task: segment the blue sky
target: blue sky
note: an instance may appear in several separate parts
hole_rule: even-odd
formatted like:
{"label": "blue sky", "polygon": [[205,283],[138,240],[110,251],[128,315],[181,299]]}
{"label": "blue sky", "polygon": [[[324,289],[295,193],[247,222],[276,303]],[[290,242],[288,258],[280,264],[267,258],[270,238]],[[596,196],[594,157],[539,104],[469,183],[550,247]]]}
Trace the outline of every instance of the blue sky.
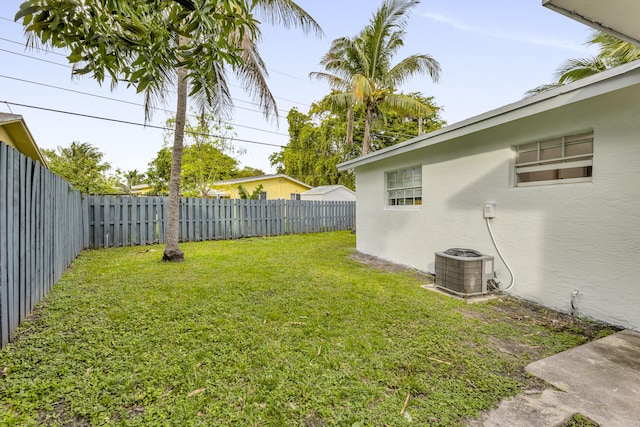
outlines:
{"label": "blue sky", "polygon": [[[591,33],[587,27],[543,7],[540,0],[458,0],[424,0],[412,11],[404,47],[397,58],[416,53],[428,53],[440,62],[442,69],[441,81],[435,85],[428,77],[417,76],[400,89],[406,92],[418,91],[435,98],[436,103],[444,108],[442,116],[450,124],[521,99],[527,90],[552,80],[555,70],[566,59],[593,55],[594,50],[583,45]],[[333,39],[343,36],[354,36],[366,24],[380,2],[372,0],[299,0],[298,4],[316,19],[326,34],[324,40],[305,36],[298,30],[285,30],[264,25],[261,52],[270,71],[269,85],[276,98],[280,112],[279,123],[267,122],[239,87],[232,87],[237,108],[232,119],[237,139],[285,146],[288,140],[286,114],[293,106],[306,113],[310,104],[328,94],[328,86],[308,79],[309,71],[322,71],[318,64]],[[102,87],[88,77],[72,79],[64,56],[25,49],[21,25],[11,22],[21,0],[3,0],[0,5],[0,102],[9,102],[110,118],[143,124],[142,98],[123,85],[111,92],[108,84]],[[23,115],[38,145],[45,148],[68,145],[73,141],[89,142],[100,149],[114,168],[146,170],[148,163],[163,145],[163,134],[161,130],[92,119],[0,103],[0,111]],[[238,158],[242,164],[272,172],[267,157],[278,148],[237,141],[234,146],[247,152]],[[168,113],[157,111],[152,121],[153,125],[163,125]],[[174,99],[170,98],[167,109],[174,110]],[[70,91],[86,92],[100,97],[90,96]],[[119,102],[98,97],[117,98]]]}

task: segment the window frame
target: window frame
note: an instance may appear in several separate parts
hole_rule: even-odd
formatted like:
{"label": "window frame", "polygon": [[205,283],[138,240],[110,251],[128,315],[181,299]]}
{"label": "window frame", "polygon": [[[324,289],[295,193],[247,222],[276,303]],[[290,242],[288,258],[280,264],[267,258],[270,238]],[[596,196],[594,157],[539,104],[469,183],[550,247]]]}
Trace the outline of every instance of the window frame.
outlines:
{"label": "window frame", "polygon": [[[515,152],[514,167],[514,187],[526,187],[548,185],[593,182],[594,131],[592,130],[582,132],[578,132],[553,138],[520,144],[513,147]],[[590,168],[586,176],[570,178],[560,178],[545,180],[536,180],[523,182],[519,182],[518,174],[531,172],[558,171],[575,168]],[[590,141],[591,147],[590,152],[586,153],[571,155],[566,155],[567,147],[574,145],[583,144]],[[519,155],[522,153],[532,153],[536,151],[536,159],[531,161],[519,162]],[[561,155],[548,158],[542,158],[543,150],[551,150],[560,148]],[[535,148],[520,151],[522,147],[531,146],[535,144]],[[552,144],[557,140],[557,144]]]}
{"label": "window frame", "polygon": [[[384,175],[385,197],[384,206],[388,209],[420,209],[423,203],[423,198],[422,189],[423,185],[422,178],[422,165],[416,165],[414,166],[386,171]],[[412,172],[412,183],[406,186],[404,181],[402,185],[397,185],[391,186],[391,177],[394,173],[396,180],[399,173],[401,172],[405,174],[411,170]],[[392,192],[400,192],[400,191],[404,192],[403,197],[392,197]],[[392,205],[391,200],[402,200],[402,204],[397,203]],[[412,191],[413,193],[410,197],[406,197],[407,191]],[[420,174],[417,183],[416,181],[416,170]],[[405,181],[407,177],[403,176],[401,180]],[[419,194],[416,196],[416,190],[419,190]],[[407,200],[411,200],[411,203],[407,204]]]}

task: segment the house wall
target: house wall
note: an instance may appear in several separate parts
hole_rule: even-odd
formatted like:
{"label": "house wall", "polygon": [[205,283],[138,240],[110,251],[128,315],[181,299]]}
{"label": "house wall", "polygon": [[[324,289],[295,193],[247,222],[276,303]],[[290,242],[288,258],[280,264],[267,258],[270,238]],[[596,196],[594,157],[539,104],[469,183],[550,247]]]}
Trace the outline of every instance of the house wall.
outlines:
{"label": "house wall", "polygon": [[[434,252],[454,247],[472,248],[496,257],[496,273],[505,287],[511,279],[492,244],[482,212],[483,204],[496,203],[497,213],[492,225],[495,237],[503,254],[515,273],[516,281],[512,294],[570,313],[572,292],[579,291],[576,303],[579,314],[640,331],[640,226],[637,221],[640,210],[640,115],[640,87],[633,87],[541,113],[445,142],[357,167],[357,250],[426,271],[434,272]],[[575,133],[594,129],[593,181],[589,183],[565,184],[518,188],[514,186],[514,145]],[[422,164],[423,206],[394,208],[386,207],[385,172]]]}
{"label": "house wall", "polygon": [[313,194],[301,193],[301,200],[329,201],[356,201],[356,196],[344,188],[337,188],[329,192],[322,194]]}
{"label": "house wall", "polygon": [[231,198],[239,198],[238,186],[241,185],[250,193],[254,191],[259,185],[263,185],[263,191],[267,192],[267,200],[282,199],[291,199],[291,193],[299,194],[309,190],[309,188],[284,178],[280,177],[275,178],[263,179],[236,184],[228,186],[223,186],[219,189],[229,192]]}
{"label": "house wall", "polygon": [[0,141],[5,142],[5,143],[13,148],[17,148],[13,140],[9,135],[6,130],[4,126],[0,126]]}

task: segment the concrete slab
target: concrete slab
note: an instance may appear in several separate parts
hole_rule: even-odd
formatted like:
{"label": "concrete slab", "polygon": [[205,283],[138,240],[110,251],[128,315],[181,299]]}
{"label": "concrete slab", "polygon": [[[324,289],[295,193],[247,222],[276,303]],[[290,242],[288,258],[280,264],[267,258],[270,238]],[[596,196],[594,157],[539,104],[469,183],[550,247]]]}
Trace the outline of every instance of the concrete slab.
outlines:
{"label": "concrete slab", "polygon": [[603,427],[640,427],[640,333],[626,330],[532,363],[526,367],[527,371],[560,389],[520,395],[502,402],[498,408],[487,413],[478,419],[472,421],[467,425],[477,427],[527,426],[534,427],[555,427],[569,419],[573,414],[578,413],[588,417]]}
{"label": "concrete slab", "polygon": [[421,285],[421,287],[427,290],[441,294],[457,300],[464,301],[468,304],[472,304],[481,303],[501,298],[504,295],[497,293],[489,293],[481,295],[466,296],[462,296],[454,294],[432,284]]}

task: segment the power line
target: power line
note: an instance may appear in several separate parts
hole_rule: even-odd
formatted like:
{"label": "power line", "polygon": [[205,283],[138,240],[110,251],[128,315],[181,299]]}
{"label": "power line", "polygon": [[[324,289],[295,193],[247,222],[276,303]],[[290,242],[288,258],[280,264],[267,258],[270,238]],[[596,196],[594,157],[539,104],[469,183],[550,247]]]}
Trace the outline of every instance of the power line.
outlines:
{"label": "power line", "polygon": [[56,65],[67,68],[74,68],[71,66],[66,64],[62,64],[54,61],[51,61],[40,58],[25,54],[23,54],[16,52],[0,48],[0,51],[15,55],[24,57]]}
{"label": "power line", "polygon": [[[109,97],[61,87],[19,78],[0,74],[0,78],[4,78],[31,84],[55,89],[97,98],[136,106],[140,107],[144,107],[144,104],[124,100],[112,97]],[[244,128],[277,135],[286,136],[290,135],[280,132],[272,131],[230,122],[220,121],[220,123],[230,125],[236,127]],[[151,107],[155,110],[167,112],[176,115],[175,111],[158,107]],[[192,117],[197,117],[193,115],[189,115]]]}
{"label": "power line", "polygon": [[[74,68],[67,64],[63,64],[53,61],[48,60],[31,55],[16,52],[0,48],[0,51],[15,55],[24,57],[39,61],[68,68]],[[310,105],[301,102],[278,96],[274,96],[274,98],[307,107],[311,107]],[[35,46],[32,48],[34,49],[48,53],[52,53],[66,58],[66,55],[55,52],[50,51],[46,49]],[[229,83],[228,86],[239,88],[244,90],[245,88],[243,86],[231,83]],[[241,100],[233,98],[232,99],[236,101],[247,103],[252,105],[256,105],[254,102]],[[15,41],[3,38],[0,38],[0,40],[7,41],[16,44],[22,44]],[[282,112],[284,112],[287,110],[277,109]],[[243,109],[250,110],[245,108]]]}
{"label": "power line", "polygon": [[57,52],[36,46],[27,46],[23,43],[18,41],[0,37],[0,40],[10,43],[22,46],[26,48],[29,48],[45,52],[45,53],[49,53],[60,56],[67,58],[67,55]]}
{"label": "power line", "polygon": [[[68,68],[74,68],[71,66],[47,60],[30,55],[22,54],[4,49],[0,49],[0,51],[28,58]],[[396,132],[390,133],[371,132],[371,134],[379,136],[398,136],[411,138],[415,136]],[[263,130],[242,125],[235,125],[235,126],[247,128],[254,130],[286,136],[289,135],[273,131]],[[310,105],[285,98],[275,96],[275,98],[305,106],[310,107]],[[87,95],[94,96],[106,99],[110,99],[119,102],[129,103],[135,105],[141,105],[107,97],[85,93]],[[237,109],[263,114],[261,111],[239,106],[233,106]],[[34,49],[66,57],[66,55],[34,46]],[[298,80],[303,79],[275,70],[270,70]],[[255,105],[255,103],[235,98],[230,98],[234,101]],[[9,39],[0,38],[1,40],[16,44],[23,44]],[[72,91],[70,92],[84,93],[84,92],[50,86],[58,89]],[[0,19],[20,24],[7,18],[0,16]],[[244,89],[242,86],[233,84],[228,85]],[[289,114],[287,110],[278,109],[278,111]],[[27,81],[26,82],[48,86],[45,84]],[[172,111],[160,108],[154,108],[163,111]],[[0,77],[11,78],[6,76],[0,76]]]}
{"label": "power line", "polygon": [[[175,129],[169,127],[153,125],[111,118],[61,110],[18,103],[7,101],[0,101],[0,102],[9,105],[35,109],[39,110],[64,114],[80,117],[88,118],[130,125],[148,128],[158,129],[168,131],[175,131]],[[220,135],[196,132],[184,131],[189,134],[216,138],[225,139],[252,144],[275,147],[281,149],[289,147],[282,145],[262,142],[236,138],[231,138]]]}

